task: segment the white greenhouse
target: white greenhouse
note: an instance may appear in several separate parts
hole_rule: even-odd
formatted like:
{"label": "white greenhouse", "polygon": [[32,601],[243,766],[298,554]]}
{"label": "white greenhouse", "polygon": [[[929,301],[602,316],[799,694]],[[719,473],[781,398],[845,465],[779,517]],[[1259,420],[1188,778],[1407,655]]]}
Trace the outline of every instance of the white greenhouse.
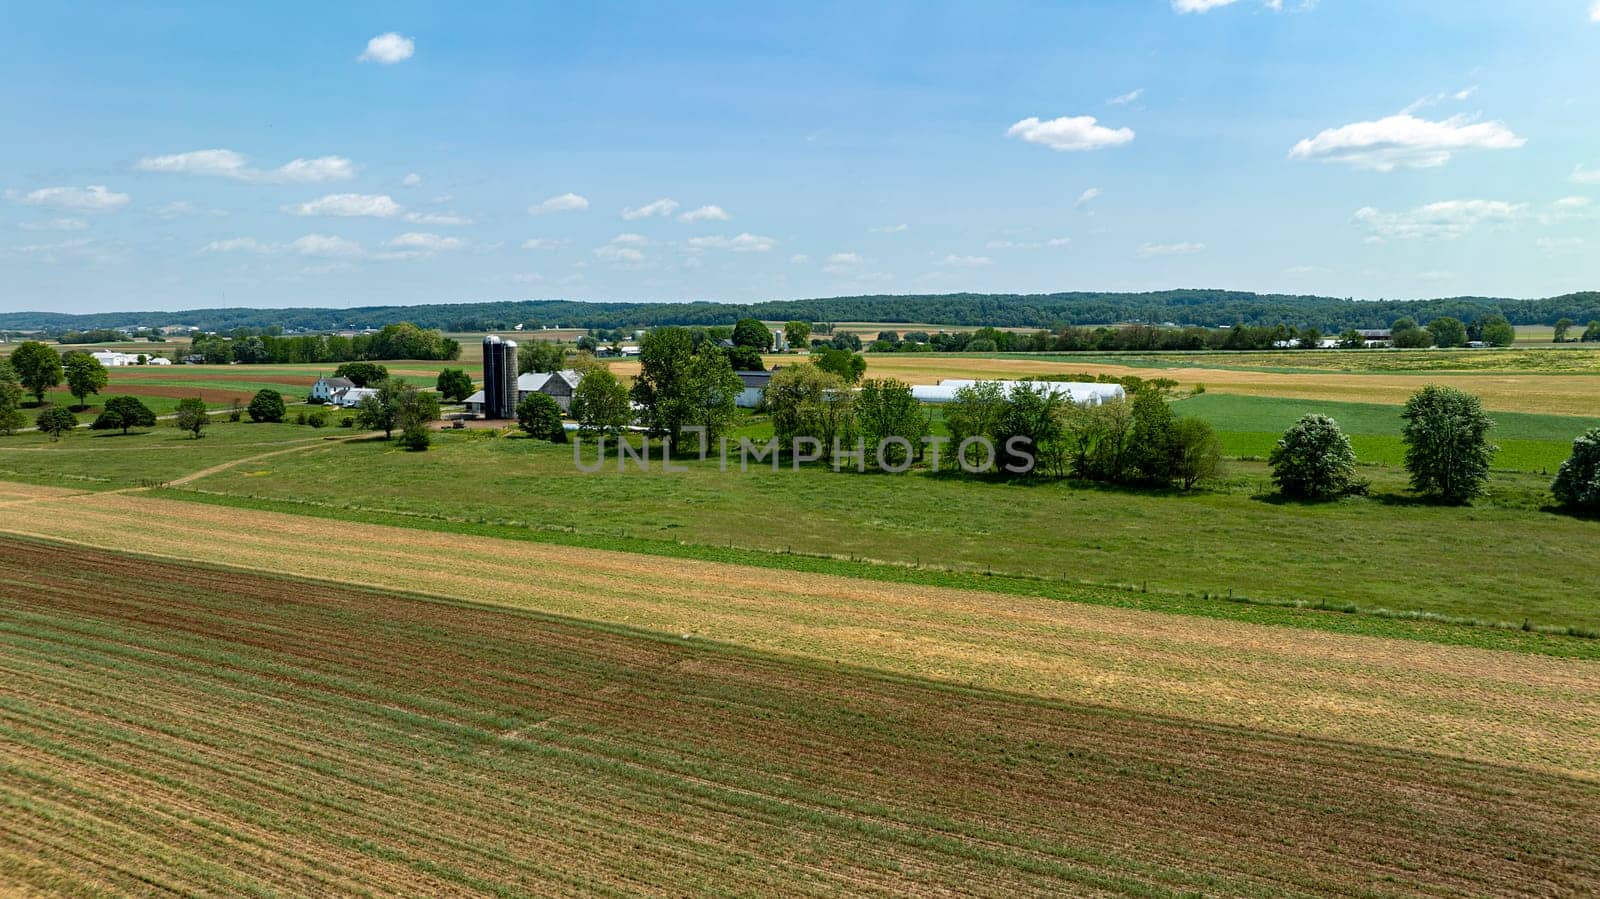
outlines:
{"label": "white greenhouse", "polygon": [[[1100,405],[1108,401],[1120,400],[1126,398],[1126,392],[1120,384],[1105,383],[1045,381],[1002,381],[995,381],[1007,397],[1017,390],[1044,390],[1080,405]],[[922,403],[941,404],[955,401],[957,390],[980,383],[971,379],[945,379],[934,385],[917,385],[912,387],[913,398]]]}

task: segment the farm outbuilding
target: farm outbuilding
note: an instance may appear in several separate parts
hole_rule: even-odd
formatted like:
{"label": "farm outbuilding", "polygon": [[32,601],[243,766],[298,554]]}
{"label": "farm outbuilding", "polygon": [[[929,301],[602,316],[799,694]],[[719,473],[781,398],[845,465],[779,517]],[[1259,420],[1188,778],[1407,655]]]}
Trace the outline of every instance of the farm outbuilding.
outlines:
{"label": "farm outbuilding", "polygon": [[491,414],[487,390],[477,391],[464,401],[465,410],[469,413],[491,419],[514,418],[516,405],[533,393],[542,393],[552,397],[563,412],[570,411],[572,398],[576,388],[583,378],[583,372],[569,369],[551,373],[525,373],[515,378],[514,394],[507,392],[510,399],[510,415]]}
{"label": "farm outbuilding", "polygon": [[[1126,391],[1120,384],[1108,383],[1044,381],[994,381],[1000,386],[1002,391],[1008,398],[1015,390],[1043,390],[1079,405],[1100,405],[1108,401],[1125,399]],[[958,390],[980,383],[971,379],[945,379],[934,385],[917,385],[912,387],[912,395],[918,402],[930,404],[942,404],[955,401]]]}

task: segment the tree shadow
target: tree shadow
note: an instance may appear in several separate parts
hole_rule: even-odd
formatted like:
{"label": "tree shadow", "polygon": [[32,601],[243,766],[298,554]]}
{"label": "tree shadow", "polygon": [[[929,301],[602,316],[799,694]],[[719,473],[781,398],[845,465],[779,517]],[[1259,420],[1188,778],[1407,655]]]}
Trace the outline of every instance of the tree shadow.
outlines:
{"label": "tree shadow", "polygon": [[1549,503],[1539,507],[1539,511],[1550,514],[1587,522],[1600,522],[1600,509],[1585,509],[1553,503]]}

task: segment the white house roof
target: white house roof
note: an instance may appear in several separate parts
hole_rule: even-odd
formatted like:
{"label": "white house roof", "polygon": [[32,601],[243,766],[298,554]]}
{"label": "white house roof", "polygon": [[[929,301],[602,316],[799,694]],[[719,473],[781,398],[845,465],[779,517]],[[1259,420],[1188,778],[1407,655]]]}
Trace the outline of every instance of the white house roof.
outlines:
{"label": "white house roof", "polygon": [[519,392],[532,392],[541,390],[553,376],[564,381],[571,387],[576,387],[582,379],[582,373],[575,370],[568,369],[550,373],[526,373],[518,376],[517,385]]}
{"label": "white house roof", "polygon": [[486,401],[485,391],[479,390],[466,398],[463,402],[467,404],[484,404]]}

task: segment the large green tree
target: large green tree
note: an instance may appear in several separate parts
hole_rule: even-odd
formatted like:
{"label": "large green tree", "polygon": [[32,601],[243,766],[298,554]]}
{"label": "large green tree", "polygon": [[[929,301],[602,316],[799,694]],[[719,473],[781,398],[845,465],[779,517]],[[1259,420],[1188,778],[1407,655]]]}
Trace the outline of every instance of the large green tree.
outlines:
{"label": "large green tree", "polygon": [[8,362],[0,359],[0,434],[9,435],[26,424],[26,418],[21,409],[24,396],[24,392],[15,371]]}
{"label": "large green tree", "polygon": [[52,440],[59,440],[63,435],[78,427],[78,419],[70,410],[61,406],[51,406],[38,414],[36,418],[36,426],[40,431],[49,435]]}
{"label": "large green tree", "polygon": [[1427,331],[1431,334],[1434,345],[1444,348],[1461,347],[1467,342],[1467,328],[1460,320],[1453,317],[1445,316],[1432,320],[1427,326]]}
{"label": "large green tree", "polygon": [[274,423],[283,421],[286,413],[286,408],[281,392],[271,388],[264,388],[254,395],[246,410],[252,421]]}
{"label": "large green tree", "polygon": [[1600,428],[1592,428],[1575,439],[1571,456],[1562,465],[1552,486],[1552,491],[1559,502],[1570,508],[1591,512],[1600,511]]}
{"label": "large green tree", "polygon": [[643,421],[653,434],[667,437],[675,448],[683,448],[682,434],[684,427],[704,427],[707,446],[713,446],[732,421],[737,396],[742,390],[742,383],[731,367],[726,355],[709,340],[696,340],[695,335],[685,328],[669,327],[650,331],[640,343],[640,373],[635,380],[632,395],[641,408]]}
{"label": "large green tree", "polygon": [[365,387],[389,377],[386,366],[368,361],[352,361],[339,365],[334,372],[334,376],[349,379],[356,387]]}
{"label": "large green tree", "polygon": [[34,395],[36,402],[42,403],[47,392],[62,382],[63,366],[61,355],[45,344],[37,341],[23,341],[12,353],[9,360],[16,373],[23,388]]}
{"label": "large green tree", "polygon": [[1486,439],[1494,424],[1477,397],[1454,388],[1428,385],[1411,397],[1401,413],[1404,423],[1402,437],[1406,447],[1405,459],[1413,490],[1450,503],[1466,503],[1483,492],[1492,457],[1498,449]]}
{"label": "large green tree", "polygon": [[860,381],[867,368],[867,362],[864,356],[847,349],[826,348],[813,353],[812,358],[813,363],[823,370],[839,376],[846,384],[853,385]]}
{"label": "large green tree", "polygon": [[174,419],[175,426],[192,434],[197,440],[203,436],[203,431],[210,423],[209,411],[203,399],[198,397],[181,399],[176,407]]}
{"label": "large green tree", "polygon": [[1500,347],[1508,347],[1514,344],[1516,337],[1515,329],[1503,315],[1497,314],[1492,314],[1480,320],[1476,323],[1480,335],[1479,339],[1491,346]]}
{"label": "large green tree", "polygon": [[787,321],[784,327],[785,340],[792,349],[801,349],[807,347],[811,333],[811,325],[807,322],[799,320]]}
{"label": "large green tree", "polygon": [[1273,480],[1283,494],[1296,498],[1319,500],[1348,493],[1355,483],[1356,456],[1348,438],[1334,419],[1322,414],[1307,414],[1280,436],[1269,457]]}
{"label": "large green tree", "polygon": [[541,340],[534,340],[518,345],[518,373],[545,373],[558,371],[565,367],[567,352],[565,347],[556,342]]}
{"label": "large green tree", "polygon": [[436,388],[440,395],[452,402],[459,402],[464,400],[474,392],[474,385],[470,377],[463,369],[455,368],[444,368],[439,374],[436,381]]}
{"label": "large green tree", "polygon": [[109,379],[108,373],[102,363],[87,353],[73,352],[66,355],[62,361],[65,380],[69,391],[77,400],[77,408],[82,409],[87,408],[87,396],[98,393],[107,386]]}
{"label": "large green tree", "polygon": [[565,438],[562,411],[555,399],[543,393],[533,392],[518,403],[515,410],[518,427],[530,437],[551,442],[562,442]]}
{"label": "large green tree", "polygon": [[628,390],[608,369],[600,368],[587,373],[574,390],[570,411],[583,432],[619,436],[632,422],[633,415]]}
{"label": "large green tree", "polygon": [[[914,397],[911,388],[902,382],[890,379],[872,379],[862,383],[855,402],[856,417],[869,460],[874,463],[881,462],[885,467],[898,468],[910,461],[920,460],[924,451],[923,439],[929,434],[931,426],[929,414]],[[904,440],[904,445],[892,437]]]}
{"label": "large green tree", "polygon": [[731,338],[732,343],[737,347],[747,347],[758,352],[765,352],[771,349],[772,343],[772,334],[765,324],[755,318],[742,318],[735,324]]}
{"label": "large green tree", "polygon": [[121,430],[125,436],[133,427],[150,427],[156,425],[156,414],[135,396],[113,396],[106,400],[103,410],[91,425],[92,430]]}

